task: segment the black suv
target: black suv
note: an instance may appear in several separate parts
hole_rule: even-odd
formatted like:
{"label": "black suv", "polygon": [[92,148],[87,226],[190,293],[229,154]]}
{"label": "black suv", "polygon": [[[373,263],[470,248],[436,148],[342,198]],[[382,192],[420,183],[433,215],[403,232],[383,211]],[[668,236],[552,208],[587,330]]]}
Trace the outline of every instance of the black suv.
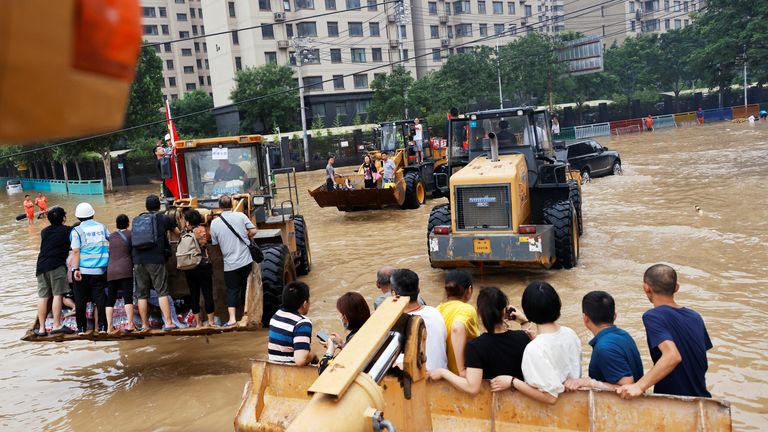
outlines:
{"label": "black suv", "polygon": [[583,183],[588,182],[592,176],[596,176],[613,174],[616,175],[621,174],[621,161],[619,153],[616,151],[610,150],[593,140],[584,140],[569,143],[563,148],[558,148],[558,159],[564,160],[567,155],[567,160],[571,168],[580,171]]}

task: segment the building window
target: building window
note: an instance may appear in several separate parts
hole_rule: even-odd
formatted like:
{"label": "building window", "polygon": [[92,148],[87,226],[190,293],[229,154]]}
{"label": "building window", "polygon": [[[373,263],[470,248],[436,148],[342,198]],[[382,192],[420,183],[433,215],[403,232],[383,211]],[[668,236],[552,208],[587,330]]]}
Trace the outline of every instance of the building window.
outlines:
{"label": "building window", "polygon": [[164,51],[167,53],[172,52],[172,47],[170,43],[164,43]]}
{"label": "building window", "polygon": [[527,17],[531,17],[532,15],[532,6],[530,5],[525,5],[525,16]]}
{"label": "building window", "polygon": [[317,119],[324,119],[326,116],[325,104],[319,104],[317,105],[313,105],[311,109],[313,117]]}
{"label": "building window", "polygon": [[157,53],[160,53],[161,51],[161,46],[157,45],[154,45],[150,47]]}
{"label": "building window", "polygon": [[338,37],[339,35],[338,22],[328,22],[327,25],[327,32],[329,37]]}
{"label": "building window", "polygon": [[180,31],[179,34],[179,38],[181,39],[185,39],[189,38],[189,32],[187,31]]}
{"label": "building window", "polygon": [[362,37],[363,35],[363,27],[362,22],[349,22],[348,25],[349,32],[349,36],[354,37]]}
{"label": "building window", "polygon": [[451,15],[451,7],[450,3],[446,3],[445,6],[445,14],[447,15]]}
{"label": "building window", "polygon": [[289,38],[294,36],[293,28],[293,24],[287,23],[289,24],[285,24],[287,38],[288,36]]}
{"label": "building window", "polygon": [[183,4],[186,2],[183,0],[175,0],[175,3],[178,4]]}
{"label": "building window", "polygon": [[462,0],[454,2],[454,10],[455,14],[467,14],[471,13],[471,9],[470,2],[467,0]]}
{"label": "building window", "polygon": [[674,1],[674,12],[680,12],[681,10],[681,1]]}
{"label": "building window", "polygon": [[168,80],[168,86],[171,87],[176,87],[176,78],[174,77],[169,77]]}
{"label": "building window", "polygon": [[193,25],[192,28],[192,33],[194,36],[198,36],[198,27],[195,25]]}
{"label": "building window", "polygon": [[239,38],[238,33],[237,31],[233,31],[231,35],[232,35],[232,43],[235,45],[239,45]]}
{"label": "building window", "polygon": [[303,82],[305,87],[305,91],[322,91],[323,89],[322,76],[309,76],[303,78]]}
{"label": "building window", "polygon": [[314,0],[295,0],[296,10],[303,9],[314,9]]}
{"label": "building window", "polygon": [[487,36],[487,24],[482,23],[484,24],[479,24],[479,32],[480,36]]}
{"label": "building window", "polygon": [[684,27],[687,27],[689,24],[689,20],[685,19],[683,23]]}
{"label": "building window", "polygon": [[680,29],[682,28],[682,24],[680,19],[675,19],[674,24],[674,28],[676,29]]}
{"label": "building window", "polygon": [[508,7],[508,14],[513,15],[515,15],[516,14],[515,5],[514,3],[510,2],[507,3]]}
{"label": "building window", "polygon": [[177,21],[181,21],[185,22],[189,20],[188,19],[187,14],[183,13],[176,13]]}
{"label": "building window", "polygon": [[351,51],[351,58],[353,63],[365,63],[366,61],[365,53],[365,49],[363,48],[352,48]]}
{"label": "building window", "polygon": [[342,50],[333,48],[330,50],[331,58],[331,62],[334,63],[341,63],[342,61],[341,55],[341,51]]}
{"label": "building window", "polygon": [[271,4],[270,0],[259,0],[258,4],[259,8],[259,10],[263,10],[270,11],[271,9]]}
{"label": "building window", "polygon": [[142,7],[142,13],[143,17],[149,18],[153,18],[156,17],[156,11],[154,7]]}
{"label": "building window", "polygon": [[344,79],[343,75],[334,75],[333,78],[333,83],[334,89],[344,89]]}
{"label": "building window", "polygon": [[319,49],[311,49],[306,52],[306,53],[304,57],[304,64],[320,64],[320,54]]}
{"label": "building window", "polygon": [[492,1],[493,14],[499,15],[503,14],[503,3],[494,1],[493,3]]}
{"label": "building window", "polygon": [[237,56],[239,57],[235,57],[235,66],[237,71],[243,70],[242,69],[242,62],[241,57]]}
{"label": "building window", "polygon": [[273,25],[269,24],[265,24],[263,23],[261,28],[262,36],[264,40],[273,40],[274,38],[274,32]]}
{"label": "building window", "polygon": [[409,56],[408,49],[403,49],[402,52],[402,56],[401,61],[404,62],[408,62],[409,60]]}
{"label": "building window", "polygon": [[346,8],[349,9],[359,9],[361,4],[360,1],[361,0],[346,0]]}
{"label": "building window", "polygon": [[370,23],[369,24],[369,36],[374,37],[379,37],[380,35],[380,30],[379,23],[377,22],[372,22]]}
{"label": "building window", "polygon": [[632,13],[635,11],[635,6],[634,1],[630,1],[629,4],[629,12]]}
{"label": "building window", "polygon": [[[335,105],[335,111],[337,116],[346,116],[347,114],[346,103],[344,102],[337,102]],[[365,78],[366,84],[367,87],[367,76],[363,75],[361,75]],[[357,80],[355,80],[355,83],[357,83]],[[354,76],[357,77],[358,75]]]}
{"label": "building window", "polygon": [[210,69],[209,67],[209,63],[208,59],[205,59],[204,62],[205,65],[205,69]]}
{"label": "building window", "polygon": [[296,25],[298,36],[303,37],[317,37],[317,31],[315,22],[306,22],[302,23],[299,23]]}
{"label": "building window", "polygon": [[[203,19],[203,15],[202,8],[198,8],[198,17],[201,19]],[[208,78],[210,78],[209,76]]]}
{"label": "building window", "polygon": [[484,0],[480,0],[479,2],[478,0],[478,13],[481,14],[486,14],[486,3]]}
{"label": "building window", "polygon": [[170,60],[166,60],[166,69],[169,70],[173,70],[174,68],[174,64],[173,60],[169,59]]}
{"label": "building window", "polygon": [[630,31],[634,32],[636,29],[636,24],[635,20],[632,20],[630,24],[631,24],[630,27],[631,27]]}
{"label": "building window", "polygon": [[362,101],[356,101],[355,106],[357,115],[358,114],[367,114],[369,105],[370,105],[370,101],[366,100]]}
{"label": "building window", "polygon": [[166,7],[158,7],[159,16],[162,17],[167,17],[167,12]]}
{"label": "building window", "polygon": [[435,2],[428,2],[428,10],[430,15],[437,15],[437,3]]}
{"label": "building window", "polygon": [[433,48],[432,51],[432,60],[435,62],[441,62],[441,50],[438,48]]}
{"label": "building window", "polygon": [[516,24],[510,24],[508,28],[510,34],[512,35],[516,35],[517,31],[516,26]]}
{"label": "building window", "polygon": [[236,17],[235,8],[235,2],[230,1],[229,3],[228,1],[228,10],[229,16],[230,18],[234,18]]}
{"label": "building window", "polygon": [[202,61],[201,59],[197,59],[196,62],[196,66],[197,64],[198,71],[203,68]]}
{"label": "building window", "polygon": [[284,11],[291,11],[291,5],[290,0],[283,0],[283,7]]}
{"label": "building window", "polygon": [[277,53],[275,52],[265,52],[265,63],[277,63]]}
{"label": "building window", "polygon": [[205,78],[203,76],[199,76],[199,81],[198,79],[199,85],[204,86],[205,84]]}
{"label": "building window", "polygon": [[403,39],[407,39],[407,29],[406,25],[400,25],[399,27],[400,37]]}
{"label": "building window", "polygon": [[336,0],[325,0],[325,8],[328,10],[336,10]]}
{"label": "building window", "polygon": [[196,88],[196,84],[194,83],[187,83],[185,87],[187,91],[194,91]]}
{"label": "building window", "polygon": [[439,27],[436,25],[431,25],[430,28],[430,37],[433,39],[438,39],[439,37]]}
{"label": "building window", "polygon": [[382,53],[382,49],[380,48],[372,48],[372,61],[375,62],[382,62],[383,60]]}
{"label": "building window", "polygon": [[457,37],[461,37],[472,36],[472,28],[471,24],[459,24],[455,26],[456,35]]}
{"label": "building window", "polygon": [[494,34],[497,35],[504,33],[504,24],[494,24]]}
{"label": "building window", "polygon": [[368,75],[366,74],[356,74],[353,76],[354,80],[354,87],[358,89],[364,88],[368,88]]}
{"label": "building window", "polygon": [[184,66],[183,70],[185,74],[193,74],[194,72],[194,66]]}
{"label": "building window", "polygon": [[[196,13],[194,8],[190,8],[189,10],[190,14],[190,18],[196,18]],[[201,79],[202,81],[202,76]]]}
{"label": "building window", "polygon": [[192,56],[192,49],[190,48],[184,48],[181,50],[182,56]]}
{"label": "building window", "polygon": [[665,19],[665,30],[669,30],[670,28],[670,19]]}
{"label": "building window", "polygon": [[146,35],[158,35],[158,27],[155,25],[144,25],[143,28],[143,34]]}
{"label": "building window", "polygon": [[367,10],[370,11],[377,11],[377,0],[367,0]]}
{"label": "building window", "polygon": [[451,25],[447,26],[447,34],[449,38],[453,38],[454,36],[453,30],[453,26],[449,26]]}

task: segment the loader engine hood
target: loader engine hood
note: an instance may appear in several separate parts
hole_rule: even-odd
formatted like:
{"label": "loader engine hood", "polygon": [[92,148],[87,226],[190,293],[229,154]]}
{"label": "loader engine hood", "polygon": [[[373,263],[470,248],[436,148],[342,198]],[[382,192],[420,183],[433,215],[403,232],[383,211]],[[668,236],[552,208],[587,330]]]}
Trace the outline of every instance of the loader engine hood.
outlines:
{"label": "loader engine hood", "polygon": [[523,154],[512,154],[510,155],[500,155],[498,161],[491,161],[490,158],[481,156],[474,159],[466,166],[453,175],[450,180],[451,187],[458,185],[489,184],[497,184],[504,183],[508,184],[516,178],[519,171],[523,173],[527,179],[527,166]]}

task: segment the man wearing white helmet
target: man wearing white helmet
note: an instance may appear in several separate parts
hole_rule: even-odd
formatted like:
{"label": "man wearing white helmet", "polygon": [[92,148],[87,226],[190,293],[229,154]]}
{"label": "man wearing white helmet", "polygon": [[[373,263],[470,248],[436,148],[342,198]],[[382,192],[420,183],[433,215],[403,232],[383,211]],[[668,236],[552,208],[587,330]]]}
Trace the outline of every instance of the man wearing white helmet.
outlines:
{"label": "man wearing white helmet", "polygon": [[160,177],[161,185],[161,197],[173,199],[173,195],[164,182],[166,178],[170,178],[172,174],[169,155],[171,153],[165,149],[171,147],[170,134],[165,134],[165,147],[159,139],[153,151],[157,161],[156,164],[157,171]]}
{"label": "man wearing white helmet", "polygon": [[70,246],[73,251],[72,269],[74,284],[74,291],[76,306],[76,320],[78,328],[78,334],[82,335],[87,331],[86,310],[86,304],[90,301],[95,304],[98,319],[95,323],[94,329],[102,333],[106,332],[105,296],[104,291],[107,286],[106,274],[109,258],[108,242],[109,234],[106,226],[94,220],[95,211],[89,203],[84,202],[77,205],[75,215],[81,223],[70,232]]}

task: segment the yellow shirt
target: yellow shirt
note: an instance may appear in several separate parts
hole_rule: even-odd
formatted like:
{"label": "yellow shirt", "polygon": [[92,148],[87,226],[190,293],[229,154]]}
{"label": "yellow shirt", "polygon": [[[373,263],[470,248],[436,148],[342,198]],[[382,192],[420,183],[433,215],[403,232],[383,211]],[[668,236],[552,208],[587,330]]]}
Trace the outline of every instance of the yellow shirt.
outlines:
{"label": "yellow shirt", "polygon": [[475,307],[467,303],[457,300],[452,300],[440,304],[436,307],[443,317],[447,331],[447,339],[446,344],[448,360],[448,369],[455,374],[459,374],[453,349],[451,335],[451,329],[454,322],[459,322],[463,324],[466,332],[467,342],[479,336],[480,332],[478,316]]}

